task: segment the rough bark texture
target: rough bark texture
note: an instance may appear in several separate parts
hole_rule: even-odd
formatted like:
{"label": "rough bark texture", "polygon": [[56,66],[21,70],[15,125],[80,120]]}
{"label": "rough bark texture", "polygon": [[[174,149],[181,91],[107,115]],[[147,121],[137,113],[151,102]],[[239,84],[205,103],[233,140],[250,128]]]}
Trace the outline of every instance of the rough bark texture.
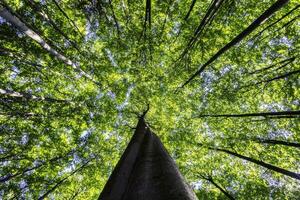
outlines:
{"label": "rough bark texture", "polygon": [[151,132],[149,128],[145,123],[144,119],[140,117],[135,133],[128,146],[117,165],[100,195],[99,199],[104,200],[166,200],[170,199],[175,200],[192,200],[197,199],[194,193],[185,182],[175,163],[169,155],[157,136]]}

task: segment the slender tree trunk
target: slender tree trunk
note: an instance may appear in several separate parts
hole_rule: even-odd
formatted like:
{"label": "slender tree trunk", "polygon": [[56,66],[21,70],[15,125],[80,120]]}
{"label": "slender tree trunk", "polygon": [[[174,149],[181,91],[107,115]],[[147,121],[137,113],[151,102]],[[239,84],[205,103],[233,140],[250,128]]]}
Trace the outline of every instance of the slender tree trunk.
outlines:
{"label": "slender tree trunk", "polygon": [[11,14],[9,10],[0,5],[0,16],[1,16],[13,25],[23,32],[29,37],[35,41],[43,48],[59,60],[63,61],[66,65],[70,66],[82,74],[82,75],[95,83],[96,83],[90,75],[86,73],[76,64],[68,58],[58,52],[47,43],[44,39],[31,29],[17,17]]}
{"label": "slender tree trunk", "polygon": [[224,189],[214,181],[212,177],[206,177],[201,175],[201,179],[202,178],[208,181],[221,191],[225,196],[232,200],[234,200],[233,196],[231,195]]}
{"label": "slender tree trunk", "polygon": [[48,14],[43,11],[37,4],[37,3],[32,0],[26,0],[26,1],[31,8],[37,13],[46,21],[50,24],[51,24],[53,28],[65,38],[78,52],[81,52],[79,48],[78,47],[77,43],[71,40],[59,27],[48,15]]}
{"label": "slender tree trunk", "polygon": [[288,16],[300,7],[300,4],[297,5],[291,10],[280,18],[266,27],[258,33],[251,38],[250,40],[253,40],[261,35],[264,31],[268,30],[268,29],[276,24]]}
{"label": "slender tree trunk", "polygon": [[44,199],[51,193],[55,190],[61,185],[70,177],[82,169],[87,166],[87,165],[90,161],[87,162],[83,164],[83,165],[76,169],[70,174],[56,183],[53,187],[48,190],[48,191],[38,198],[38,200],[42,200]]}
{"label": "slender tree trunk", "polygon": [[201,33],[204,29],[207,24],[213,19],[216,13],[219,9],[221,5],[224,1],[225,0],[213,0],[212,3],[208,9],[205,15],[201,21],[199,25],[195,31],[193,36],[192,37],[189,41],[186,48],[185,48],[183,52],[177,60],[177,61],[182,59],[194,45],[197,39]]}
{"label": "slender tree trunk", "polygon": [[264,71],[268,70],[273,68],[279,64],[284,64],[280,66],[286,66],[286,65],[291,63],[297,58],[295,57],[290,57],[292,58],[288,58],[278,62],[267,67],[262,68],[254,71],[252,72],[247,73],[250,75],[251,75],[263,72]]}
{"label": "slender tree trunk", "polygon": [[189,10],[184,19],[185,21],[189,18],[190,14],[192,11],[196,2],[196,0],[192,0],[192,2],[190,6]]}
{"label": "slender tree trunk", "polygon": [[69,155],[71,151],[66,154],[67,155],[62,156],[58,156],[51,159],[47,161],[45,161],[33,167],[31,167],[24,169],[21,171],[17,172],[14,174],[10,174],[6,176],[0,178],[0,183],[2,183],[10,180],[15,177],[25,174],[27,172],[29,172],[37,169],[43,166],[48,163],[48,164],[54,162],[63,158],[64,158]]}
{"label": "slender tree trunk", "polygon": [[5,176],[0,178],[0,183],[3,183],[10,180],[15,177],[23,174],[27,172],[29,172],[38,168],[42,166],[44,164],[39,164],[41,165],[38,165],[34,167],[28,168],[21,172],[18,172],[14,174],[9,174]]}
{"label": "slender tree trunk", "polygon": [[255,113],[237,114],[229,114],[213,115],[207,114],[209,115],[199,115],[200,118],[211,117],[229,117],[227,118],[234,117],[238,117],[236,118],[243,117],[271,117],[275,116],[282,117],[300,117],[300,110],[296,110],[298,111],[290,111],[272,112],[267,112]]}
{"label": "slender tree trunk", "polygon": [[297,70],[289,72],[286,73],[275,77],[267,80],[260,81],[254,84],[254,85],[258,85],[262,83],[269,83],[273,81],[285,78],[292,75],[300,73],[300,70]]}
{"label": "slender tree trunk", "polygon": [[2,89],[0,87],[0,95],[8,96],[14,98],[23,98],[28,100],[37,101],[55,102],[60,103],[68,103],[71,101],[57,99],[46,97],[41,97],[33,95],[28,93],[22,92],[18,92],[10,90]]}
{"label": "slender tree trunk", "polygon": [[215,148],[209,147],[208,149],[222,152],[235,156],[244,160],[246,160],[250,162],[254,163],[260,166],[264,167],[268,169],[282,174],[293,178],[296,179],[300,180],[300,174],[298,173],[292,172],[282,168],[266,163],[262,161],[258,160],[245,156],[242,155],[225,149]]}
{"label": "slender tree trunk", "polygon": [[52,0],[52,1],[64,16],[69,22],[77,31],[80,36],[83,37],[84,37],[75,23],[71,18],[70,20],[70,18],[59,5],[57,1],[56,0]]}
{"label": "slender tree trunk", "polygon": [[201,66],[199,70],[188,79],[185,83],[180,86],[180,88],[182,88],[186,85],[202,72],[206,67],[217,59],[224,53],[243,39],[251,33],[267,19],[278,10],[286,4],[289,0],[277,0],[274,4],[261,15],[253,22],[243,31],[238,35],[230,42],[223,47],[203,65]]}
{"label": "slender tree trunk", "polygon": [[292,142],[277,140],[267,139],[257,138],[254,140],[260,143],[264,143],[274,145],[282,145],[287,146],[300,148],[300,143]]}

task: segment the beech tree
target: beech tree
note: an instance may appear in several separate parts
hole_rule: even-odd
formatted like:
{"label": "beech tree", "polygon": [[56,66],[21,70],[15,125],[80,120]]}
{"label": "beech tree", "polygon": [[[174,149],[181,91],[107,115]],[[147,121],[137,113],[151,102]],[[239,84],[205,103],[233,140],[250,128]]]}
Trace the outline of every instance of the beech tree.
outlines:
{"label": "beech tree", "polygon": [[[107,186],[131,141],[138,129],[137,125],[148,103],[151,108],[143,118],[149,134],[145,133],[148,143],[144,142],[137,154],[139,162],[133,176],[128,168],[123,172],[130,177],[131,184],[118,183],[116,191],[125,189],[124,198],[131,199],[146,195],[150,198],[152,194],[141,182],[156,183],[166,191],[177,188],[176,192],[187,191],[189,198],[211,199],[298,199],[300,195],[299,179],[300,167],[300,84],[299,79],[300,51],[299,0],[274,0],[266,1],[244,0],[239,1],[229,0],[180,0],[176,1],[142,0],[134,1],[112,0],[54,0],[46,1],[24,0],[1,0],[0,5],[0,199],[98,199],[100,194],[113,190],[113,186]],[[150,161],[154,167],[149,172],[148,158],[159,158],[163,153],[163,159]],[[161,174],[175,171],[177,180]],[[149,144],[160,146],[152,151]],[[136,190],[144,191],[139,193],[127,192]],[[124,165],[130,165],[130,161],[126,161]]]}

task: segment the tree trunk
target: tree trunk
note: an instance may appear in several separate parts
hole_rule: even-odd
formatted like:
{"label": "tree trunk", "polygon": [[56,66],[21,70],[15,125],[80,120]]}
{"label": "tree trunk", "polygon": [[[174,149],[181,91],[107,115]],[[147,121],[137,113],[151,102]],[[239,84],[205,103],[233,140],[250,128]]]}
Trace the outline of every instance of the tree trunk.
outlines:
{"label": "tree trunk", "polygon": [[239,42],[244,38],[254,31],[254,30],[268,18],[278,10],[286,4],[289,0],[277,0],[274,4],[261,15],[244,30],[231,41],[222,48],[213,56],[203,65],[202,65],[198,71],[194,74],[181,86],[179,87],[183,88],[186,85],[202,72],[205,68],[219,57],[228,50]]}
{"label": "tree trunk", "polygon": [[2,89],[0,87],[0,96],[2,95],[7,96],[13,98],[21,98],[34,101],[44,101],[49,102],[66,103],[70,103],[70,101],[57,99],[46,97],[41,97],[33,95],[28,93],[22,92],[18,92],[10,90]]}
{"label": "tree trunk", "polygon": [[232,200],[234,200],[233,196],[232,196],[224,189],[214,181],[212,177],[206,177],[202,175],[200,175],[201,178],[206,180],[210,182],[210,183],[216,187],[227,197]]}
{"label": "tree trunk", "polygon": [[279,22],[288,16],[292,13],[297,9],[300,7],[300,4],[297,5],[291,10],[280,18],[266,27],[258,33],[251,38],[250,40],[253,40],[260,36],[264,31],[265,31]]}
{"label": "tree trunk", "polygon": [[192,0],[192,2],[190,6],[189,10],[184,19],[185,21],[189,18],[190,14],[193,9],[196,2],[196,0]]}
{"label": "tree trunk", "polygon": [[82,75],[95,83],[96,83],[90,75],[86,73],[75,63],[68,58],[58,52],[47,43],[42,37],[32,30],[24,23],[18,18],[12,14],[9,10],[0,5],[0,16],[2,17],[28,36],[29,37],[35,41],[43,48],[59,60],[63,61],[66,65],[70,66],[82,74]]}
{"label": "tree trunk", "polygon": [[[288,58],[278,62],[269,66],[256,70],[252,72],[247,73],[250,75],[251,75],[263,72],[264,71],[271,69],[279,64],[284,64],[279,67],[281,68],[293,62],[296,58],[297,57],[290,57],[292,58]],[[278,71],[278,68],[277,69]]]}
{"label": "tree trunk", "polygon": [[298,111],[290,111],[272,112],[268,112],[254,113],[236,114],[229,114],[213,115],[207,114],[209,115],[199,115],[200,118],[209,117],[229,117],[227,118],[234,117],[238,117],[236,118],[243,117],[271,117],[275,116],[282,117],[287,117],[287,118],[292,116],[295,117],[300,117],[300,110],[296,110]]}
{"label": "tree trunk", "polygon": [[77,43],[73,41],[60,29],[58,25],[56,25],[54,21],[49,17],[49,15],[42,10],[37,3],[32,0],[25,0],[32,9],[34,11],[39,14],[42,18],[50,24],[51,24],[53,28],[65,38],[79,53],[81,53],[80,49],[78,47]]}
{"label": "tree trunk", "polygon": [[241,158],[241,159],[249,161],[258,165],[264,167],[268,169],[282,174],[285,175],[292,177],[292,178],[300,180],[300,174],[298,173],[292,172],[282,168],[266,163],[262,161],[258,160],[248,157],[242,155],[225,149],[222,149],[209,147],[210,150],[220,151],[237,157]]}
{"label": "tree trunk", "polygon": [[70,174],[64,178],[59,181],[51,188],[44,194],[38,198],[38,200],[42,200],[44,199],[52,192],[57,188],[63,183],[70,177],[82,169],[87,166],[87,164],[91,161],[88,161],[83,164],[83,165],[76,169]]}
{"label": "tree trunk", "polygon": [[153,133],[152,133],[142,117],[141,117],[138,123],[135,133],[121,158],[113,172],[99,197],[100,200],[141,200],[139,199],[148,200],[164,200],[168,199],[177,200],[192,200],[197,199],[193,192],[185,182],[174,162],[165,149],[157,136]]}
{"label": "tree trunk", "polygon": [[77,30],[78,34],[82,37],[84,37],[77,26],[73,20],[69,18],[69,17],[59,5],[57,1],[56,0],[52,0],[52,1],[64,16],[69,22],[71,26],[72,26]]}
{"label": "tree trunk", "polygon": [[275,145],[282,145],[287,146],[300,148],[300,143],[292,142],[283,141],[279,140],[265,139],[260,138],[256,138],[255,141],[257,141],[259,143],[263,143]]}
{"label": "tree trunk", "polygon": [[216,13],[219,9],[224,0],[213,0],[205,15],[198,26],[194,33],[192,37],[189,41],[186,48],[185,48],[183,52],[177,60],[181,60],[188,52],[194,45],[197,39],[200,35],[201,33],[204,29],[207,24],[212,21]]}

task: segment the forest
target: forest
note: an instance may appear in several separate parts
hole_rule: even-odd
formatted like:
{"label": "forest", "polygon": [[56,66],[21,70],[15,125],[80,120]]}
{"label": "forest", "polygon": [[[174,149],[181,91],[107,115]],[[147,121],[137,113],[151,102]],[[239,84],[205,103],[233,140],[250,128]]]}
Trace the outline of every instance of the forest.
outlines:
{"label": "forest", "polygon": [[158,136],[190,186],[199,199],[256,199],[300,199],[300,6],[299,0],[97,0],[0,0],[0,200],[21,199],[98,199],[99,195],[135,131],[140,115],[149,107],[145,120],[153,132]]}

